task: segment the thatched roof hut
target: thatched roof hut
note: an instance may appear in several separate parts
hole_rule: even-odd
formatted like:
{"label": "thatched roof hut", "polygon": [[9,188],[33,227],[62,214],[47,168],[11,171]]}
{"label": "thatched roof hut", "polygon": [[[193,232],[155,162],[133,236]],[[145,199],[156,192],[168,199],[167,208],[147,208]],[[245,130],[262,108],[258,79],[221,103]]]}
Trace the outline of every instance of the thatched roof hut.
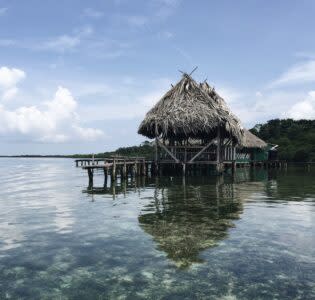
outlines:
{"label": "thatched roof hut", "polygon": [[243,132],[241,125],[219,102],[216,96],[216,100],[212,98],[210,93],[194,80],[188,74],[184,74],[181,80],[167,92],[157,104],[146,114],[145,118],[139,126],[138,133],[151,138],[160,137],[164,139],[185,140],[189,138],[202,139],[212,139],[216,137],[218,133],[218,128],[220,128],[221,138],[231,138],[234,142],[238,143],[242,142]]}
{"label": "thatched roof hut", "polygon": [[267,147],[267,143],[249,131],[248,130],[244,130],[244,137],[241,143],[240,142],[240,146],[247,148],[258,148],[262,149]]}

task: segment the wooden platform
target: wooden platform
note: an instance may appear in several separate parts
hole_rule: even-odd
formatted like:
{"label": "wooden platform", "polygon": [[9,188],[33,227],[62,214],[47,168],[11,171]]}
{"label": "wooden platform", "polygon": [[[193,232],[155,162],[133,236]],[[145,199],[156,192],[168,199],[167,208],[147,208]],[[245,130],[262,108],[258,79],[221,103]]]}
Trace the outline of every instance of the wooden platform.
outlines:
{"label": "wooden platform", "polygon": [[[151,160],[147,160],[143,157],[108,157],[110,158],[86,159],[79,159],[75,160],[76,166],[80,164],[82,169],[87,170],[89,181],[89,187],[93,187],[93,181],[94,171],[103,170],[105,184],[109,176],[111,177],[111,181],[115,181],[118,175],[121,179],[125,179],[129,177],[144,176],[168,175],[173,176],[184,175],[208,175],[217,173],[221,173],[229,169],[230,169],[233,174],[236,168],[253,167],[278,168],[287,167],[287,163],[282,161],[249,162],[225,161],[220,162],[218,167],[218,161],[200,161],[186,162],[186,164],[172,160],[161,160],[157,162]],[[210,170],[214,171],[211,174]]]}

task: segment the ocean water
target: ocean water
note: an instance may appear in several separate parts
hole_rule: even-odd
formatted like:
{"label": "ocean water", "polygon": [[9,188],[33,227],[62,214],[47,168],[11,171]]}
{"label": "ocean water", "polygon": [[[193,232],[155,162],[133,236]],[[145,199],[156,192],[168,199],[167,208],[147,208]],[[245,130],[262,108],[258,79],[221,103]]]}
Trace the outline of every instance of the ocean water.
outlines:
{"label": "ocean water", "polygon": [[72,159],[0,159],[0,299],[230,299],[315,299],[315,167],[309,171],[303,167],[290,167],[286,170],[238,169],[234,177],[228,174],[223,176],[186,178],[165,177],[157,178],[142,178],[111,184],[109,180],[104,188],[104,174],[95,174],[94,190],[87,190],[88,180],[86,172],[75,167]]}

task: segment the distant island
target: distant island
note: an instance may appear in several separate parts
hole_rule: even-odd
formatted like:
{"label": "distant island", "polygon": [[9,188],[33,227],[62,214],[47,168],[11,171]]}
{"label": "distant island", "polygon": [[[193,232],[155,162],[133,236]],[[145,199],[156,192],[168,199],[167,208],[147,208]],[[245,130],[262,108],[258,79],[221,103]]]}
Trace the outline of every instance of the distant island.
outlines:
{"label": "distant island", "polygon": [[[274,119],[262,124],[256,124],[250,131],[254,134],[268,143],[279,145],[278,150],[278,156],[280,160],[285,160],[289,162],[315,162],[315,120],[304,120],[282,119]],[[117,155],[122,156],[139,156],[151,159],[154,157],[154,147],[149,141],[145,141],[138,146],[125,147],[121,147],[113,151],[94,154],[95,159]],[[74,154],[72,155],[27,155],[5,156],[0,156],[1,157],[6,157],[45,158],[92,158],[93,154]]]}

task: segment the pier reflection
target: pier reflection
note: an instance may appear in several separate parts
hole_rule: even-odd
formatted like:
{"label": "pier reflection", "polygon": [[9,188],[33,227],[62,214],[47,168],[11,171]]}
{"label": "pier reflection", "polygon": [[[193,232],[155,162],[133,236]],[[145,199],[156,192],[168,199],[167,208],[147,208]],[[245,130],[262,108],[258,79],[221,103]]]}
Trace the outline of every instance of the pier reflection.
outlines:
{"label": "pier reflection", "polygon": [[127,193],[137,193],[141,194],[141,190],[152,189],[152,196],[148,197],[139,214],[138,218],[139,226],[153,238],[158,250],[165,252],[168,258],[174,262],[178,267],[185,268],[194,263],[203,263],[201,251],[215,246],[228,237],[230,228],[235,227],[235,221],[241,217],[244,201],[250,198],[252,194],[258,193],[266,190],[268,179],[268,173],[263,169],[238,169],[234,176],[198,177],[138,177],[120,181],[108,182],[102,187],[89,187],[85,192],[92,194],[110,194],[114,199],[119,195],[126,196]]}

